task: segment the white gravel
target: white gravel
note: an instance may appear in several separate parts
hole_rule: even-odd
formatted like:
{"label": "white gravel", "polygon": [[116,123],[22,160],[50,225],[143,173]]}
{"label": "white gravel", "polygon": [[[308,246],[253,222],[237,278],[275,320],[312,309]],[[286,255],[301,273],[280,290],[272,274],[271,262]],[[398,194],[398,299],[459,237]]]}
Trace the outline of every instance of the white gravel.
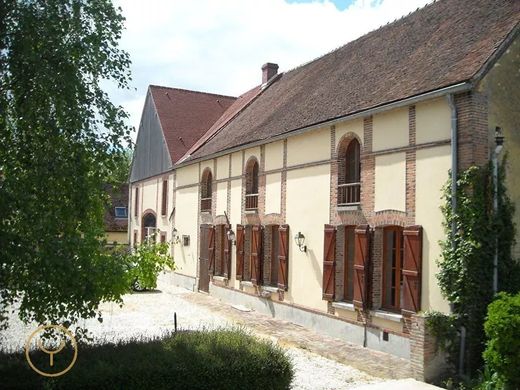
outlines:
{"label": "white gravel", "polygon": [[[177,313],[178,327],[184,329],[218,328],[236,326],[231,321],[200,306],[187,302],[182,298],[187,294],[193,294],[187,290],[169,285],[163,275],[159,281],[160,292],[132,294],[125,296],[123,309],[112,303],[102,304],[103,322],[99,323],[96,319],[82,321],[79,325],[86,327],[96,340],[116,341],[133,337],[159,335],[174,329],[174,313]],[[299,348],[284,346],[295,367],[295,377],[292,385],[293,389],[311,390],[324,389],[350,389],[365,384],[382,381],[358,370]],[[10,325],[7,331],[0,332],[0,348],[6,350],[15,350],[22,349],[26,339],[35,328],[37,324],[23,325],[14,314],[10,319]]]}

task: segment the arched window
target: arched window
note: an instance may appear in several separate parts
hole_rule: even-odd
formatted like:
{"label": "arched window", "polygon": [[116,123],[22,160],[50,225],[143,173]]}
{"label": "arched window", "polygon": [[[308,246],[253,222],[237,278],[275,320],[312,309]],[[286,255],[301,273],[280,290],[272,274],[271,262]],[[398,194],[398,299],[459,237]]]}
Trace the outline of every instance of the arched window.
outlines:
{"label": "arched window", "polygon": [[203,173],[201,183],[201,211],[206,212],[211,211],[212,201],[212,174],[210,169],[206,168]]}
{"label": "arched window", "polygon": [[143,216],[142,221],[142,242],[147,242],[151,240],[149,239],[153,239],[157,229],[156,228],[156,217],[154,213],[152,212],[148,212]]}
{"label": "arched window", "polygon": [[248,162],[246,169],[246,210],[256,210],[258,207],[258,190],[259,186],[258,183],[259,167],[258,163],[256,159],[253,159]]}
{"label": "arched window", "polygon": [[338,157],[338,206],[355,205],[360,204],[360,173],[361,169],[360,160],[360,143],[354,138],[340,146]]}

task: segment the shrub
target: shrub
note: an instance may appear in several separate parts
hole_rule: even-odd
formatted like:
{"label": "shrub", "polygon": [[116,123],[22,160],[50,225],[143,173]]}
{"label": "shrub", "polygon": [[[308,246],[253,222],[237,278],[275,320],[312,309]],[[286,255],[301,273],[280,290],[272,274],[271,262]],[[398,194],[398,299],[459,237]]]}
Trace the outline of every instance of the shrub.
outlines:
{"label": "shrub", "polygon": [[[4,388],[15,388],[81,389],[85,388],[108,389],[277,389],[289,389],[293,375],[292,364],[282,349],[268,341],[258,339],[241,330],[224,330],[180,332],[163,337],[145,340],[133,340],[115,344],[90,345],[80,345],[76,363],[72,369],[61,377],[51,379],[43,377],[30,370],[23,353],[11,354],[0,354],[0,375]],[[34,355],[43,359],[48,361],[48,356]]]}
{"label": "shrub", "polygon": [[497,299],[488,306],[488,315],[484,326],[486,335],[488,339],[486,350],[484,352],[483,357],[488,368],[496,378],[495,382],[500,383],[504,383],[504,387],[515,389],[520,388],[520,294],[512,296],[504,293],[500,293]]}
{"label": "shrub", "polygon": [[126,261],[129,266],[129,272],[130,280],[136,290],[153,289],[157,288],[157,282],[158,274],[167,268],[174,270],[175,266],[172,258],[169,254],[169,247],[167,243],[152,243],[141,244],[131,253],[126,255]]}

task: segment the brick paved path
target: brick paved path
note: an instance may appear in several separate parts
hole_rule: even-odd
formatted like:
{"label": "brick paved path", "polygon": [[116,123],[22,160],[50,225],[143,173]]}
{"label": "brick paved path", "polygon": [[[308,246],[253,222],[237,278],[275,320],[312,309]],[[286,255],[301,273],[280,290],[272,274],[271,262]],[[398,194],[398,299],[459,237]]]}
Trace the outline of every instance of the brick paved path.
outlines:
{"label": "brick paved path", "polygon": [[229,319],[234,323],[250,329],[257,335],[271,338],[279,344],[301,348],[338,362],[355,368],[377,377],[387,379],[399,379],[411,377],[409,361],[389,354],[369,349],[320,334],[306,328],[252,311],[248,312],[238,310],[214,297],[201,293],[185,294],[182,298],[191,303],[204,307]]}

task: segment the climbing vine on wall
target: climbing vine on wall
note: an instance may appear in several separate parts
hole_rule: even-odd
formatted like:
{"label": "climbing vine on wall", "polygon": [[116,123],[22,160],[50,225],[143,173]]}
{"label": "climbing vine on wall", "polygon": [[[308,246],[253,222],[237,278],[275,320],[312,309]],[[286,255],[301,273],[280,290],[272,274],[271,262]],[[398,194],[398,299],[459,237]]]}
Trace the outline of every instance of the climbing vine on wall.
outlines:
{"label": "climbing vine on wall", "polygon": [[[494,213],[493,206],[494,191],[492,169],[491,165],[482,167],[472,167],[458,175],[456,196],[457,206],[454,214],[452,207],[451,178],[443,188],[444,203],[442,207],[446,239],[441,242],[442,252],[441,257],[438,261],[439,268],[438,279],[442,293],[452,305],[453,313],[450,319],[457,329],[465,328],[467,333],[466,341],[464,373],[474,374],[482,365],[482,352],[485,346],[484,322],[488,304],[493,300],[493,260],[496,247],[498,250],[498,291],[518,292],[520,276],[518,261],[513,259],[511,249],[514,244],[515,228],[512,219],[514,207],[507,194],[505,183],[505,170],[499,168],[498,181],[498,212]],[[452,346],[458,345],[458,340],[452,340]],[[430,321],[430,325],[434,328],[437,321]],[[452,363],[456,361],[457,356],[451,356]]]}

